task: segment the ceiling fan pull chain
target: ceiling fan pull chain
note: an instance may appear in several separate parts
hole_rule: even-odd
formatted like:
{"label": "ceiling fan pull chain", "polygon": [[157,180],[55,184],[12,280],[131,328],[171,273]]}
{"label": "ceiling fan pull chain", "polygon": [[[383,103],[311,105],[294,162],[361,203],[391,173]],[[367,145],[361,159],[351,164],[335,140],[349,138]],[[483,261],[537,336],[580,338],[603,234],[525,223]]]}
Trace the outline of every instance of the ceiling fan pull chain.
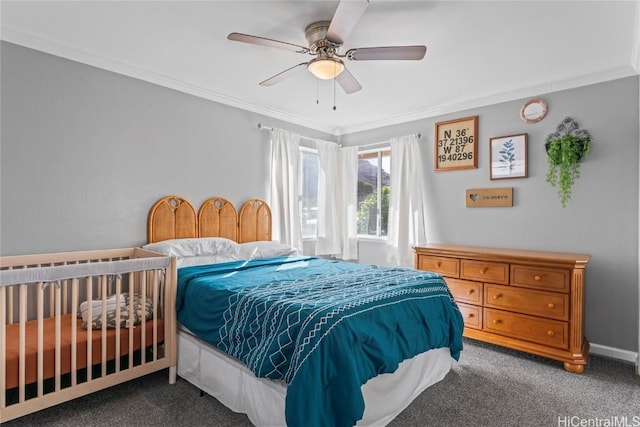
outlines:
{"label": "ceiling fan pull chain", "polygon": [[333,108],[334,112],[336,109],[336,68],[336,64],[334,61],[334,69],[333,88],[333,96],[334,100],[333,105],[334,103]]}
{"label": "ceiling fan pull chain", "polygon": [[316,104],[319,104],[319,81],[320,80],[316,79]]}

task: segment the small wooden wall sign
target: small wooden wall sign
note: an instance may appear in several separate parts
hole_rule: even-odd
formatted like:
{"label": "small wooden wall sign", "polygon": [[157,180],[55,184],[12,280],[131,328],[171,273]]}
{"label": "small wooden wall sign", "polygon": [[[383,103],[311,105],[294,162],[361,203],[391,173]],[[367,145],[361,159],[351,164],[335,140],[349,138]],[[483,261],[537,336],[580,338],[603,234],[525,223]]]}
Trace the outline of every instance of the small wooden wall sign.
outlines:
{"label": "small wooden wall sign", "polygon": [[505,188],[495,188],[473,189],[466,189],[466,207],[513,207],[513,187],[507,187]]}

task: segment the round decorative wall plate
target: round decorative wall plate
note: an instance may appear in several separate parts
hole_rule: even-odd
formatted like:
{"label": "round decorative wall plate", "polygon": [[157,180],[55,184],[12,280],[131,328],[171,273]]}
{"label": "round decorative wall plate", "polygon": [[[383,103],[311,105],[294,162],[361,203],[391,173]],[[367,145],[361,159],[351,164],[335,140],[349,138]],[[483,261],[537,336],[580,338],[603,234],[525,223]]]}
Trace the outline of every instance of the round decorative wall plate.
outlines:
{"label": "round decorative wall plate", "polygon": [[529,124],[536,123],[540,121],[546,116],[548,109],[547,104],[543,100],[539,99],[531,99],[526,102],[523,106],[520,111],[520,117],[524,122]]}

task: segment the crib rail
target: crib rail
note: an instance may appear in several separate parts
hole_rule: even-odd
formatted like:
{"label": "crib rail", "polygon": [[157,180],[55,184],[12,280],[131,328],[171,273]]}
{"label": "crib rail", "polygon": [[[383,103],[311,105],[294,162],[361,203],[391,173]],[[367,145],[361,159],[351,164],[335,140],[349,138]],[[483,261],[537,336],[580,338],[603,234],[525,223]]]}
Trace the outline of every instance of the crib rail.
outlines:
{"label": "crib rail", "polygon": [[169,368],[169,382],[175,382],[175,260],[140,248],[5,257],[0,258],[0,423],[161,369]]}

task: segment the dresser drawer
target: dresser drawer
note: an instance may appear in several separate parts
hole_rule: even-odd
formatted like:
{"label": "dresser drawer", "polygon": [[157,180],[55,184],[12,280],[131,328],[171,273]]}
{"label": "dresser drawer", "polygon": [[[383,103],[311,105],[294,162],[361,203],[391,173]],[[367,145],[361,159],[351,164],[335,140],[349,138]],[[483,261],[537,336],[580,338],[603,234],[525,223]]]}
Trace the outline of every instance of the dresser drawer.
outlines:
{"label": "dresser drawer", "polygon": [[543,268],[533,266],[511,265],[511,285],[526,287],[537,289],[554,290],[565,292],[569,292],[570,286],[570,271],[561,269]]}
{"label": "dresser drawer", "polygon": [[482,309],[481,307],[458,303],[458,306],[463,317],[465,327],[469,328],[478,329],[482,329]]}
{"label": "dresser drawer", "polygon": [[512,313],[494,309],[484,308],[484,323],[483,330],[519,339],[537,343],[558,348],[568,349],[568,323],[559,321]]}
{"label": "dresser drawer", "polygon": [[457,302],[461,302],[479,305],[481,305],[483,298],[482,284],[483,283],[452,278],[446,278],[446,282],[452,293],[456,301]]}
{"label": "dresser drawer", "polygon": [[421,270],[436,272],[445,276],[454,277],[459,277],[459,260],[455,258],[439,257],[422,255],[418,255],[418,264],[417,268]]}
{"label": "dresser drawer", "polygon": [[560,293],[548,292],[524,289],[511,286],[505,286],[489,284],[484,284],[484,296],[485,306],[495,308],[501,309],[562,320],[568,321],[568,311],[569,306],[568,295]]}
{"label": "dresser drawer", "polygon": [[463,259],[461,260],[460,273],[460,278],[494,283],[505,284],[505,285],[509,283],[509,264],[492,262],[486,262]]}

